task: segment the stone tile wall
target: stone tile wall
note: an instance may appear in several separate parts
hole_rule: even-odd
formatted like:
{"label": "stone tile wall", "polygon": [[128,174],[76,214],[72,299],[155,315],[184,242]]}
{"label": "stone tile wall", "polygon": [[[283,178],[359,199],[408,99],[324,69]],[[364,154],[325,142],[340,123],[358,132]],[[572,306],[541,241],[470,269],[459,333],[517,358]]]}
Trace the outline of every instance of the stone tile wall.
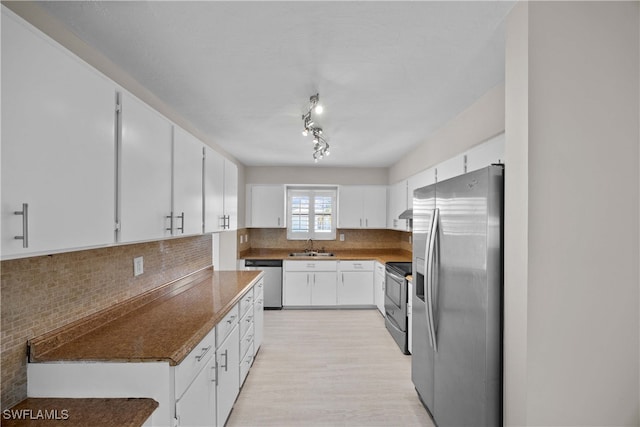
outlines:
{"label": "stone tile wall", "polygon": [[[1,406],[3,411],[27,397],[27,375],[26,370],[27,340],[65,325],[71,322],[212,264],[212,248],[211,235],[205,235],[67,253],[5,261],[0,263],[1,273]],[[133,257],[144,256],[144,275],[133,277]]]}

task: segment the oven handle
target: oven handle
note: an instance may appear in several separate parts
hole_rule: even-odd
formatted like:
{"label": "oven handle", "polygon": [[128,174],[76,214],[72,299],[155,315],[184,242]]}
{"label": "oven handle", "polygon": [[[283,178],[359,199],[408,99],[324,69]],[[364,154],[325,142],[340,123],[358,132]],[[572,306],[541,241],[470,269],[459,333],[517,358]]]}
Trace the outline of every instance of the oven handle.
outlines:
{"label": "oven handle", "polygon": [[437,350],[437,343],[434,318],[433,281],[434,269],[438,267],[434,263],[435,257],[435,246],[439,224],[439,209],[434,209],[434,210],[430,233],[430,238],[428,244],[428,248],[426,264],[427,273],[426,277],[427,281],[427,298],[426,311],[428,318],[427,320],[430,340],[435,353]]}

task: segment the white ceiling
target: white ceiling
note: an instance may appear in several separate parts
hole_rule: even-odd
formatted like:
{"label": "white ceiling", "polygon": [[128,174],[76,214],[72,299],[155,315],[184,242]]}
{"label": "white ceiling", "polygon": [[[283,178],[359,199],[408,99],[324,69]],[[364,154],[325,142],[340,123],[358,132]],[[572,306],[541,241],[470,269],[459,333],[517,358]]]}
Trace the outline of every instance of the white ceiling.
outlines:
{"label": "white ceiling", "polygon": [[501,1],[355,2],[183,1],[122,2],[112,1],[70,2],[46,1],[39,4],[70,28],[76,35],[99,50],[230,154],[248,166],[313,166],[311,138],[302,136],[302,115],[312,94],[319,93],[326,112],[318,119],[331,145],[331,156],[320,161],[322,166],[357,167],[389,167],[491,88],[504,81],[504,19],[514,3]]}

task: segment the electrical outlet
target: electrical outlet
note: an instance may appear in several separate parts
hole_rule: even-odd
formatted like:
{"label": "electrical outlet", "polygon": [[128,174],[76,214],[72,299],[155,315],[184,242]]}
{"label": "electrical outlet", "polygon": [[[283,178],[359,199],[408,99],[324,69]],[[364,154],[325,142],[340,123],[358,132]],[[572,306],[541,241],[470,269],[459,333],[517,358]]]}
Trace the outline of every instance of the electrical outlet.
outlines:
{"label": "electrical outlet", "polygon": [[138,276],[142,274],[143,274],[144,270],[143,263],[143,256],[134,258],[133,262],[134,266],[134,276]]}
{"label": "electrical outlet", "polygon": [[341,233],[341,234],[339,235],[340,241],[345,241],[345,235]]}
{"label": "electrical outlet", "polygon": [[409,235],[409,244],[412,244],[412,235]]}
{"label": "electrical outlet", "polygon": [[239,243],[241,244],[245,243],[243,241],[243,235],[240,235],[240,238]]}
{"label": "electrical outlet", "polygon": [[248,243],[249,237],[249,236],[247,233],[245,236],[245,243]]}

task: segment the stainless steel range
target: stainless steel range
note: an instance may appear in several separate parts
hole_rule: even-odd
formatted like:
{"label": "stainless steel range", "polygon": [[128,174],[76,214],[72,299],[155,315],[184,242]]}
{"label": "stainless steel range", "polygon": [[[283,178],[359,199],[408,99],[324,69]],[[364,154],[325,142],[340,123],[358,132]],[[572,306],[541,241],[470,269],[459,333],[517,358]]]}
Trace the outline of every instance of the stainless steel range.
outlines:
{"label": "stainless steel range", "polygon": [[408,328],[407,315],[408,289],[408,283],[406,276],[412,274],[412,263],[408,262],[388,262],[386,266],[385,305],[385,311],[386,315],[385,324],[390,333],[404,354],[409,354],[407,332]]}

